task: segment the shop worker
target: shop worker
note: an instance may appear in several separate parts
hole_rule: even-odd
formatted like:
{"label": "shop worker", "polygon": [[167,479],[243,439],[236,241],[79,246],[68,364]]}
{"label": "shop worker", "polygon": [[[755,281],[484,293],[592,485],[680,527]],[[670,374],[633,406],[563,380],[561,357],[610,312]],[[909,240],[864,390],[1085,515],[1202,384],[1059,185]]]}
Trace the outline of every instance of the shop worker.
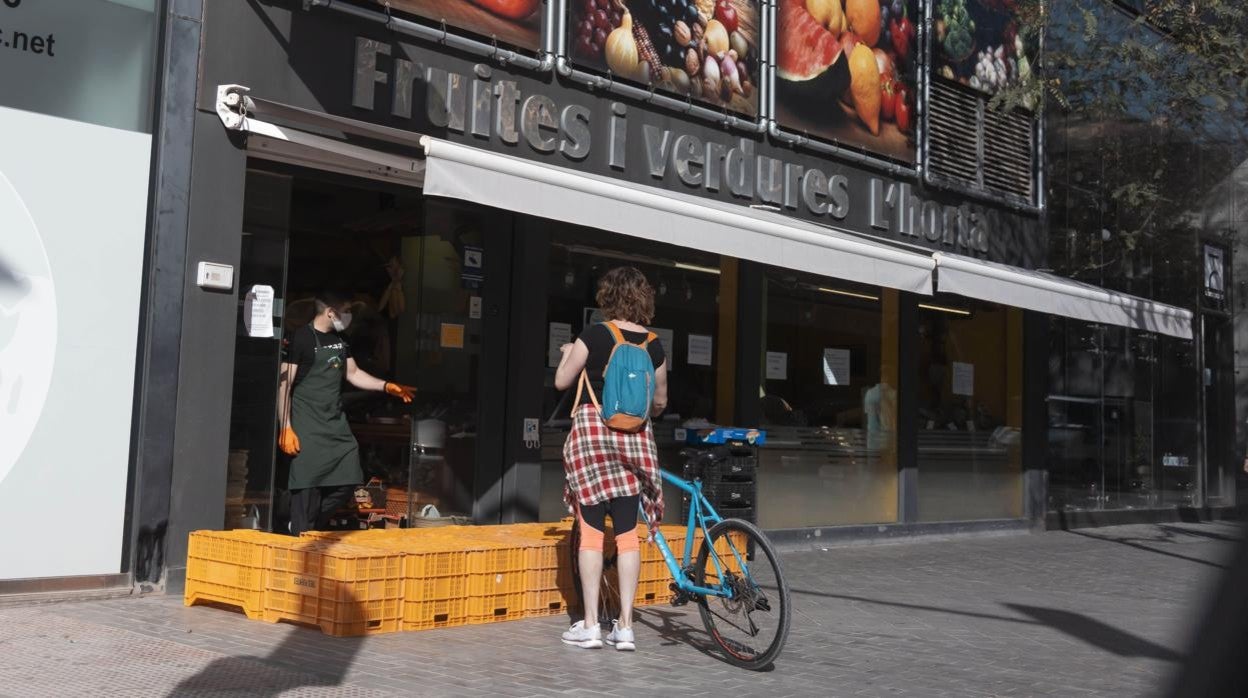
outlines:
{"label": "shop worker", "polygon": [[358,390],[383,391],[408,403],[413,400],[413,388],[384,381],[358,368],[347,343],[341,335],[351,323],[350,303],[345,297],[326,291],[315,298],[316,315],[311,323],[293,332],[282,360],[278,396],[280,423],[279,449],[292,457],[288,485],[291,492],[290,532],[294,535],[324,527],[333,513],[352,498],[354,487],[364,482],[357,445],[340,402],[343,378]]}

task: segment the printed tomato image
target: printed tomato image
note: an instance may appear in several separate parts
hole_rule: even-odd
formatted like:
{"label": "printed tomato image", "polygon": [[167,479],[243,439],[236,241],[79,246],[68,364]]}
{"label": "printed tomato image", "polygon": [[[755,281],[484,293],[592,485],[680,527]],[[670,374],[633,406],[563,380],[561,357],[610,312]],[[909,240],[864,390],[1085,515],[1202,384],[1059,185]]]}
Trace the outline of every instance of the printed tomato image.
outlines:
{"label": "printed tomato image", "polygon": [[448,26],[465,30],[485,38],[497,37],[498,42],[519,48],[534,51],[541,49],[541,0],[387,0],[386,4],[392,11],[411,14],[439,22],[445,21]]}
{"label": "printed tomato image", "polygon": [[750,117],[758,113],[760,5],[752,0],[569,0],[569,44],[572,61],[582,68],[610,74],[611,78],[629,81]]}
{"label": "printed tomato image", "polygon": [[776,33],[776,119],[784,130],[843,145],[855,147],[899,162],[912,163],[916,157],[912,130],[898,125],[899,93],[914,93],[917,33],[913,22],[918,16],[918,0],[779,0]]}

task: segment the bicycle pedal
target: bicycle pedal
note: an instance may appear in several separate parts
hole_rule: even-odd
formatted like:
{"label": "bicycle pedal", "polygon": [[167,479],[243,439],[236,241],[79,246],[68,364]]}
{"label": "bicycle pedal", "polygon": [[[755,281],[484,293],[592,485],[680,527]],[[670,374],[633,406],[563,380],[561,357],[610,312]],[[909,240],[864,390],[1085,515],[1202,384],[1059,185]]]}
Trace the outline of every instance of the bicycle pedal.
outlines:
{"label": "bicycle pedal", "polygon": [[690,601],[690,597],[673,582],[669,584],[669,589],[674,593],[670,603],[673,607],[677,607],[685,605]]}

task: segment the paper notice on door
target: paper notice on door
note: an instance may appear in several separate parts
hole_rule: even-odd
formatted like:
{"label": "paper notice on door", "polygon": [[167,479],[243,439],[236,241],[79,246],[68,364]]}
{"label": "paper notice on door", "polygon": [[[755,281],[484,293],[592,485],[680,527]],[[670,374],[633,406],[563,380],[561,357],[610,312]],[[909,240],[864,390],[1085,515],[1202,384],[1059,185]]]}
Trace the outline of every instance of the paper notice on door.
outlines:
{"label": "paper notice on door", "polygon": [[464,348],[464,325],[460,324],[441,323],[440,344],[441,348],[460,349]]}
{"label": "paper notice on door", "polygon": [[273,306],[275,293],[272,287],[265,285],[255,285],[250,289],[245,298],[243,313],[244,322],[248,336],[255,338],[270,338],[274,337],[273,324]]}
{"label": "paper notice on door", "polygon": [[470,296],[469,317],[471,319],[480,319],[482,316],[482,298],[479,296]]}
{"label": "paper notice on door", "polygon": [[566,323],[553,322],[549,323],[548,334],[548,365],[552,368],[557,368],[561,361],[562,356],[561,347],[565,344],[572,343],[572,328],[570,324]]}
{"label": "paper notice on door", "polygon": [[851,381],[850,371],[851,367],[851,352],[845,349],[825,348],[823,359],[823,384],[828,385],[836,385],[840,386],[849,385]]}
{"label": "paper notice on door", "polygon": [[768,351],[766,354],[766,379],[771,380],[787,380],[787,353],[781,352],[774,352]]}
{"label": "paper notice on door", "polygon": [[673,367],[673,363],[671,359],[674,348],[674,331],[670,329],[656,328],[650,328],[657,336],[658,340],[661,344],[663,349],[666,354],[667,371],[670,373]]}
{"label": "paper notice on door", "polygon": [[698,335],[690,334],[688,338],[688,356],[687,363],[690,365],[711,366],[713,358],[713,337],[706,335]]}
{"label": "paper notice on door", "polygon": [[969,363],[952,362],[952,390],[953,394],[966,396],[973,396],[974,392],[974,365]]}

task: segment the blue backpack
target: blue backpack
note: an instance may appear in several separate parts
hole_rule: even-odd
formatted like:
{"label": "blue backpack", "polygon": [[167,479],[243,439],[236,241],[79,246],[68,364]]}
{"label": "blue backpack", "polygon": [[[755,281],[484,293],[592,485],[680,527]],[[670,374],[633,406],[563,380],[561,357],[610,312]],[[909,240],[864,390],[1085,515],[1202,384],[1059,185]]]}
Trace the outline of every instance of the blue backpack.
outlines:
{"label": "blue backpack", "polygon": [[655,371],[648,350],[648,344],[657,337],[652,331],[642,343],[636,344],[627,341],[618,327],[611,323],[603,323],[612,334],[615,344],[604,368],[603,400],[600,404],[592,388],[586,370],[582,373],[574,405],[579,405],[582,388],[587,388],[591,399],[606,425],[613,430],[628,433],[642,432],[647,423],[655,389]]}

